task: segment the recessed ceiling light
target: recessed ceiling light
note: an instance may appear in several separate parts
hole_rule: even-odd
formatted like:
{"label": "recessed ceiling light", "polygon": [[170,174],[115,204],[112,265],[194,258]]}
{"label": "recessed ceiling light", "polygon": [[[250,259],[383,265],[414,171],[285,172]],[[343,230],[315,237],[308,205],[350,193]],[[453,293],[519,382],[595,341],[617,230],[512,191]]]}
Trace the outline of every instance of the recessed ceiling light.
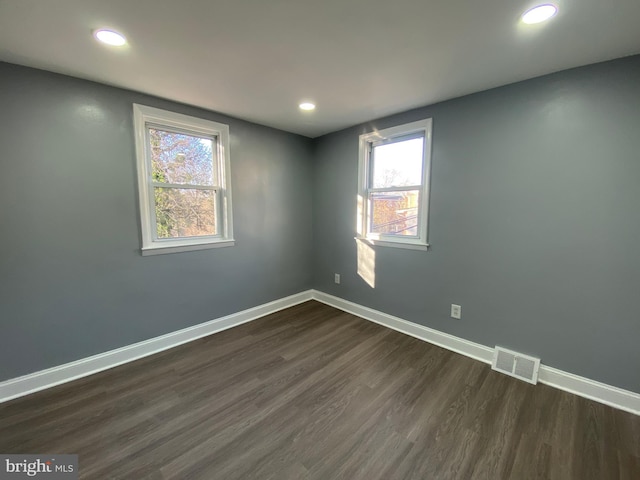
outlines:
{"label": "recessed ceiling light", "polygon": [[316,105],[312,103],[308,102],[304,102],[299,104],[299,108],[302,110],[309,111],[314,110],[316,107]]}
{"label": "recessed ceiling light", "polygon": [[126,38],[121,34],[112,30],[104,29],[99,29],[94,32],[94,37],[101,42],[111,46],[122,46],[127,43]]}
{"label": "recessed ceiling light", "polygon": [[547,20],[554,16],[557,13],[558,9],[555,5],[549,4],[544,4],[532,8],[525,12],[522,16],[522,21],[526,24],[534,24],[542,22]]}

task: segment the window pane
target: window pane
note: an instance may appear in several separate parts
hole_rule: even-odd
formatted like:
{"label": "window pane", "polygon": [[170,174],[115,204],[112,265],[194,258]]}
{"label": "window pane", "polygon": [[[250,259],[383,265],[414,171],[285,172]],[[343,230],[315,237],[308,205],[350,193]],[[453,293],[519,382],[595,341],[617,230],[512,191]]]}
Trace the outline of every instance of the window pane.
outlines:
{"label": "window pane", "polygon": [[157,234],[158,238],[192,237],[217,234],[216,221],[215,191],[210,190],[163,188],[157,186],[154,190]]}
{"label": "window pane", "polygon": [[149,136],[153,182],[198,185],[214,186],[213,152],[213,141],[209,138],[195,136],[149,128]]}
{"label": "window pane", "polygon": [[390,192],[377,192],[371,194],[371,206],[372,210],[371,223],[371,232],[379,234],[387,234],[407,236],[417,236],[419,194],[419,190],[408,190],[410,191]]}
{"label": "window pane", "polygon": [[406,186],[416,186],[422,184],[423,149],[424,141],[424,137],[421,137],[373,147],[372,156],[372,188],[382,188]]}

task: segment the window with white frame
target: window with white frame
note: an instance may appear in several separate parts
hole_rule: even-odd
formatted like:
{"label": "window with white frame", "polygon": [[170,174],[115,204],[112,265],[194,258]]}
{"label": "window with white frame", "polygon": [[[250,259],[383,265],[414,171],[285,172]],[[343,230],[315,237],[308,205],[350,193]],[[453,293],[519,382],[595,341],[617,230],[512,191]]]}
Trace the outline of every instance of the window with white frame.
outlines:
{"label": "window with white frame", "polygon": [[419,121],[360,135],[359,151],[358,238],[377,245],[419,249],[428,248],[427,238],[432,119],[426,119]]}
{"label": "window with white frame", "polygon": [[234,245],[231,212],[231,198],[229,144],[229,129],[227,125],[146,106],[133,104],[134,117],[143,255],[177,252]]}

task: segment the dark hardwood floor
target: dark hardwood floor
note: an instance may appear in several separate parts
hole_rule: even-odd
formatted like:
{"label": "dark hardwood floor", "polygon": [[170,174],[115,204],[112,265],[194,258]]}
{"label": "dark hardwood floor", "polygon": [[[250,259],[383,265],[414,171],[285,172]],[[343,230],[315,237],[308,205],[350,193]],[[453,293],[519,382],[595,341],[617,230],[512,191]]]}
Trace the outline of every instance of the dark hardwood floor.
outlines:
{"label": "dark hardwood floor", "polygon": [[351,480],[436,479],[640,479],[640,417],[542,385],[533,386],[492,371],[488,366],[315,302],[308,302],[248,324],[86,378],[0,405],[0,453],[78,453],[82,479],[347,479]]}

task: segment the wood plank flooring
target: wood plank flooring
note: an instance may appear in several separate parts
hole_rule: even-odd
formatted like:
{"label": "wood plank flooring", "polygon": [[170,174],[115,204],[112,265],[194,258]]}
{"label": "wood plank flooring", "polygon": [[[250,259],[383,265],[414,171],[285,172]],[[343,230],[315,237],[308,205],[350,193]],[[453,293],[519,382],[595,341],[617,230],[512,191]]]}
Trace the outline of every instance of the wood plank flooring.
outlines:
{"label": "wood plank flooring", "polygon": [[279,479],[355,480],[434,479],[625,479],[640,480],[640,417],[541,385],[533,386],[495,372],[485,365],[312,301],[241,326],[102,373],[0,405],[0,453],[79,453],[81,479]]}

